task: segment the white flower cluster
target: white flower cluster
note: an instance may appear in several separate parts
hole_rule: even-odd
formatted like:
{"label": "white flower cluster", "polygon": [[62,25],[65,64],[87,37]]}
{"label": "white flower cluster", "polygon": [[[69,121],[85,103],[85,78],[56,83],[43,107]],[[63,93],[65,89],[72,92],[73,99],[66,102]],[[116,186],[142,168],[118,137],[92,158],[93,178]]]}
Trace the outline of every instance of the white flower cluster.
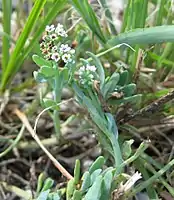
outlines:
{"label": "white flower cluster", "polygon": [[55,46],[54,45],[52,54],[51,59],[54,60],[56,62],[58,62],[61,58],[65,64],[69,63],[73,63],[74,62],[74,58],[75,50],[71,48],[68,44],[61,44],[60,47],[57,48],[57,46]]}
{"label": "white flower cluster", "polygon": [[67,37],[68,36],[65,30],[64,29],[62,24],[58,23],[56,28],[54,25],[49,25],[51,26],[47,25],[45,31],[49,34],[55,34],[56,36]]}
{"label": "white flower cluster", "polygon": [[88,65],[88,64],[85,66],[80,67],[79,72],[78,70],[80,82],[84,87],[86,87],[92,84],[93,83],[96,70],[96,67],[93,65]]}
{"label": "white flower cluster", "polygon": [[41,50],[44,55],[45,59],[50,60],[57,62],[61,60],[66,64],[70,63],[74,63],[74,60],[75,50],[71,48],[68,44],[61,44],[61,38],[63,38],[67,37],[67,34],[64,29],[62,25],[58,23],[57,27],[53,26],[55,25],[46,26],[46,30],[45,28],[46,33],[43,37],[42,39],[43,39],[42,43],[40,44]]}

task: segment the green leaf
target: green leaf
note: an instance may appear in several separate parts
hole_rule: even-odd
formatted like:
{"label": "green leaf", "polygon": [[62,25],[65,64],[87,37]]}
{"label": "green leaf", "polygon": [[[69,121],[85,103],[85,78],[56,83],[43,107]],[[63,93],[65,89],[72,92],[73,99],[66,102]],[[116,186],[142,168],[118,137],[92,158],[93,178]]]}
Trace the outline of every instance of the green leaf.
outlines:
{"label": "green leaf", "polygon": [[99,156],[93,163],[90,167],[89,169],[89,173],[92,174],[95,170],[100,169],[103,167],[105,160],[103,156]]}
{"label": "green leaf", "polygon": [[69,180],[67,187],[66,196],[66,200],[71,200],[72,197],[75,189],[75,184],[74,179],[70,179],[72,180]]}
{"label": "green leaf", "polygon": [[124,71],[120,74],[120,78],[118,84],[118,85],[123,86],[127,84],[129,79],[129,75],[128,71]]}
{"label": "green leaf", "polygon": [[36,200],[47,200],[47,198],[49,194],[50,190],[49,189],[45,191],[42,191],[39,195]]}
{"label": "green leaf", "polygon": [[110,78],[106,84],[105,82],[105,86],[104,84],[102,95],[103,93],[104,98],[107,98],[109,94],[113,92],[116,87],[117,84],[120,78],[120,75],[118,73],[114,72],[112,76]]}
{"label": "green leaf", "polygon": [[76,0],[70,0],[70,1],[72,4],[80,14],[81,16],[85,21],[94,34],[95,34],[102,43],[105,43],[106,41],[105,37],[103,33],[103,31],[102,31],[96,16],[95,13],[88,2],[88,0],[80,0],[82,1]]}
{"label": "green leaf", "polygon": [[80,179],[80,160],[76,160],[74,172],[74,183],[77,184],[79,183]]}
{"label": "green leaf", "polygon": [[129,84],[125,86],[121,89],[124,94],[124,97],[128,97],[132,96],[135,92],[136,88],[136,84]]}
{"label": "green leaf", "polygon": [[46,200],[61,200],[61,198],[59,194],[57,193],[59,192],[55,193],[57,192],[53,192],[48,195],[48,199]]}
{"label": "green leaf", "polygon": [[81,104],[85,95],[84,94],[81,90],[79,86],[74,82],[72,83],[72,87],[78,97],[79,97],[80,102]]}
{"label": "green leaf", "polygon": [[98,128],[104,132],[107,132],[106,123],[105,119],[103,119],[96,109],[95,106],[94,107],[91,101],[88,97],[84,96],[83,99],[83,105],[85,105],[88,110],[88,112],[89,112],[92,119],[98,127]]}
{"label": "green leaf", "polygon": [[45,178],[45,173],[41,173],[38,178],[37,185],[37,190],[36,188],[37,195],[41,190],[41,189],[43,186]]}
{"label": "green leaf", "polygon": [[139,104],[141,100],[142,95],[138,94],[139,95],[135,95],[131,97],[127,97],[123,99],[118,100],[120,99],[109,99],[109,103],[112,105],[118,105],[124,103],[126,103]]}
{"label": "green leaf", "polygon": [[95,182],[97,177],[101,174],[102,170],[103,169],[96,169],[91,175],[91,185]]}
{"label": "green leaf", "polygon": [[55,76],[56,70],[55,69],[48,66],[42,66],[40,69],[40,73],[44,75],[46,78],[50,78],[54,76]]}
{"label": "green leaf", "polygon": [[64,85],[68,82],[69,78],[69,72],[68,68],[64,68],[60,73],[60,81],[62,84],[62,88],[63,86]]}
{"label": "green leaf", "polygon": [[73,196],[72,200],[82,200],[82,195],[81,191],[75,190]]}
{"label": "green leaf", "polygon": [[33,75],[35,80],[40,83],[47,82],[47,80],[42,73],[35,71],[34,70]]}
{"label": "green leaf", "polygon": [[51,62],[48,61],[41,57],[37,55],[33,55],[32,58],[35,63],[40,67],[44,66],[48,66],[52,67],[52,66]]}
{"label": "green leaf", "polygon": [[140,44],[154,44],[166,42],[174,42],[174,33],[173,35],[174,30],[174,26],[172,25],[163,25],[165,26],[160,26],[147,28],[143,28],[135,29],[131,31],[119,34],[119,35],[114,38],[110,39],[107,44],[108,44],[111,46],[115,46],[119,44],[124,43],[131,45]]}
{"label": "green leaf", "polygon": [[54,182],[54,180],[50,178],[47,178],[44,183],[44,185],[41,191],[42,191],[42,192],[47,190],[51,188],[53,186]]}
{"label": "green leaf", "polygon": [[86,171],[83,176],[82,179],[82,183],[81,190],[82,192],[86,192],[86,191],[90,186],[91,182],[90,173],[87,171]]}
{"label": "green leaf", "polygon": [[115,120],[112,114],[108,113],[105,113],[106,119],[107,117],[108,125],[108,130],[115,136],[111,138],[113,139],[113,140],[118,138],[118,129],[116,125]]}
{"label": "green leaf", "polygon": [[124,142],[122,146],[122,153],[124,160],[128,159],[130,156],[132,152],[132,148],[131,147],[134,141],[135,140],[131,139],[129,140]]}
{"label": "green leaf", "polygon": [[59,107],[54,100],[46,98],[44,98],[43,100],[44,106],[47,108],[51,108],[49,109],[55,110],[57,106],[57,109],[59,109]]}
{"label": "green leaf", "polygon": [[110,194],[111,186],[113,178],[113,172],[112,174],[113,169],[109,169],[105,174],[102,182],[102,194],[100,200],[105,200],[110,198]]}
{"label": "green leaf", "polygon": [[99,175],[94,183],[89,189],[86,195],[85,196],[85,200],[99,200],[101,195],[101,187],[102,181],[102,177],[100,174],[100,177]]}

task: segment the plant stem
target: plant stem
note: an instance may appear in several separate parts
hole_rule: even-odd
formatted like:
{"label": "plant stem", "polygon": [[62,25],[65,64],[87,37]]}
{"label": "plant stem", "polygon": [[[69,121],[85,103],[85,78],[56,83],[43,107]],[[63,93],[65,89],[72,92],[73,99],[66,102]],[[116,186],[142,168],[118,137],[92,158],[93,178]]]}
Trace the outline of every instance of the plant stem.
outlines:
{"label": "plant stem", "polygon": [[[53,93],[54,91],[54,99],[57,105],[58,104],[59,104],[61,100],[61,95],[62,89],[61,85],[60,74],[58,70],[56,71],[55,80],[55,85]],[[53,113],[53,119],[55,131],[56,136],[58,141],[60,140],[61,132],[60,127],[60,123],[59,110],[56,108]]]}
{"label": "plant stem", "polygon": [[60,126],[60,122],[59,111],[58,110],[54,110],[53,117],[54,126],[55,130],[56,137],[59,142],[59,140],[61,135]]}
{"label": "plant stem", "polygon": [[2,158],[4,156],[14,148],[20,140],[23,135],[25,128],[25,126],[23,125],[19,133],[16,138],[12,143],[7,149],[0,153],[0,158]]}

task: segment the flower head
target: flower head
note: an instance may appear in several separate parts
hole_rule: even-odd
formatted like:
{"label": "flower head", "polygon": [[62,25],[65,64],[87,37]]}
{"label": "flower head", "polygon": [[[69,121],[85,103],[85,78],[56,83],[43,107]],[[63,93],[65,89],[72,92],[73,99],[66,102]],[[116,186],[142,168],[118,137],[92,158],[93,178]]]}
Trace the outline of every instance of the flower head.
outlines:
{"label": "flower head", "polygon": [[40,48],[42,53],[47,60],[51,60],[57,62],[61,59],[66,64],[75,62],[74,59],[75,50],[71,48],[68,44],[61,44],[62,37],[67,37],[67,34],[62,24],[58,23],[56,27],[54,25],[46,26],[45,33],[45,34],[42,38],[42,43],[40,44]]}
{"label": "flower head", "polygon": [[66,63],[72,62],[73,61],[72,58],[71,54],[65,54],[62,56],[62,60]]}
{"label": "flower head", "polygon": [[57,52],[58,48],[57,46],[53,46],[52,48],[52,52]]}
{"label": "flower head", "polygon": [[63,27],[63,25],[62,25],[58,23],[58,24],[55,30],[55,33],[59,36],[63,37],[67,37],[67,34]]}
{"label": "flower head", "polygon": [[94,66],[87,65],[85,66],[80,67],[80,68],[78,72],[79,72],[79,75],[80,83],[85,87],[92,84],[94,80],[94,76],[96,69],[96,67]]}
{"label": "flower head", "polygon": [[96,71],[96,67],[93,65],[89,66],[91,65],[87,65],[86,67],[86,71],[87,70],[94,72]]}
{"label": "flower head", "polygon": [[49,33],[53,32],[55,29],[54,25],[49,25],[51,26],[47,25],[45,31]]}
{"label": "flower head", "polygon": [[54,33],[53,33],[49,36],[51,40],[52,41],[53,41],[57,39],[57,35]]}
{"label": "flower head", "polygon": [[70,51],[71,49],[72,48],[67,45],[69,44],[61,44],[60,49],[61,54],[62,53],[66,52],[65,53]]}
{"label": "flower head", "polygon": [[59,53],[55,52],[56,53],[52,53],[51,59],[55,61],[56,62],[58,62],[60,60],[60,56]]}

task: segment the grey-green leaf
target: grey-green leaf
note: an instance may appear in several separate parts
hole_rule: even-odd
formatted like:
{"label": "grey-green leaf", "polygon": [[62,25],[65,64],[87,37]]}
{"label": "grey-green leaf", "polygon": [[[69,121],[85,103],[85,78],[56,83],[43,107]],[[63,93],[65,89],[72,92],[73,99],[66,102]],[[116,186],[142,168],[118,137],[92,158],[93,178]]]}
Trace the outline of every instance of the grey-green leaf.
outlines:
{"label": "grey-green leaf", "polygon": [[85,192],[90,186],[91,181],[90,174],[88,171],[86,171],[83,176],[82,179],[82,184],[81,188],[82,192]]}
{"label": "grey-green leaf", "polygon": [[123,157],[125,160],[128,159],[132,152],[131,144],[132,145],[134,141],[135,140],[131,139],[129,140],[124,142],[122,146],[122,153]]}
{"label": "grey-green leaf", "polygon": [[119,44],[124,43],[131,45],[140,44],[154,44],[166,42],[173,42],[174,40],[174,26],[172,25],[164,25],[166,26],[161,26],[146,28],[141,28],[137,29],[127,32],[120,34],[114,38],[110,39],[107,43],[111,46],[115,46]]}
{"label": "grey-green leaf", "polygon": [[54,180],[50,178],[47,178],[44,183],[44,185],[41,191],[45,191],[49,189],[53,186],[54,182]]}
{"label": "grey-green leaf", "polygon": [[34,70],[33,75],[35,80],[40,83],[47,82],[47,80],[44,76],[44,75],[39,72],[35,71]]}
{"label": "grey-green leaf", "polygon": [[47,200],[47,198],[49,194],[50,190],[49,189],[40,193],[36,200]]}
{"label": "grey-green leaf", "polygon": [[81,191],[75,190],[73,196],[72,200],[82,200],[82,195]]}
{"label": "grey-green leaf", "polygon": [[111,169],[107,171],[104,176],[102,183],[102,194],[100,200],[105,200],[110,198],[110,194],[111,186],[113,178],[113,172],[112,174],[113,169]]}
{"label": "grey-green leaf", "polygon": [[40,69],[40,73],[41,73],[47,78],[53,77],[54,76],[56,72],[55,69],[48,66],[42,66]]}
{"label": "grey-green leaf", "polygon": [[108,81],[104,86],[103,89],[103,93],[102,91],[104,98],[108,98],[106,97],[110,94],[108,93],[112,93],[116,87],[117,84],[120,78],[120,75],[119,74],[115,72],[114,74],[113,72],[113,74]]}
{"label": "grey-green leaf", "polygon": [[128,97],[133,95],[135,93],[136,89],[136,84],[132,84],[134,83],[130,84],[129,84],[123,87],[122,90],[124,94],[124,97]]}
{"label": "grey-green leaf", "polygon": [[105,160],[103,156],[99,156],[94,162],[89,169],[89,173],[92,174],[95,170],[100,169],[103,167]]}
{"label": "grey-green leaf", "polygon": [[103,169],[98,169],[94,171],[91,175],[91,185],[95,182],[96,178],[101,174],[102,170]]}
{"label": "grey-green leaf", "polygon": [[85,196],[85,200],[99,200],[101,195],[101,187],[102,181],[102,177],[100,174],[100,177],[99,175],[94,183],[89,189],[86,195]]}
{"label": "grey-green leaf", "polygon": [[35,63],[40,67],[45,66],[50,66],[51,67],[52,66],[51,62],[48,61],[41,57],[37,55],[33,55],[32,58]]}
{"label": "grey-green leaf", "polygon": [[118,85],[123,86],[127,84],[128,83],[129,75],[128,71],[126,71],[128,70],[124,71],[120,74],[120,78],[118,84]]}

